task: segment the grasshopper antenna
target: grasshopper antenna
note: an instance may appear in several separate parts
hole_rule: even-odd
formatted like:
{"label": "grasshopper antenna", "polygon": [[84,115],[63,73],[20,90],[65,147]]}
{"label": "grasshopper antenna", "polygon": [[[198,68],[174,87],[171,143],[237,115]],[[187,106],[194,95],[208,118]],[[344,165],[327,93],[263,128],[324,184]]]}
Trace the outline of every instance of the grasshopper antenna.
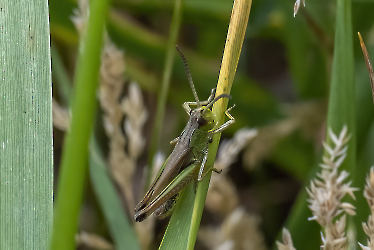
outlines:
{"label": "grasshopper antenna", "polygon": [[198,98],[196,90],[194,86],[193,82],[187,61],[185,57],[180,48],[176,44],[176,48],[180,55],[183,61],[184,65],[188,80],[192,90],[194,96],[198,107],[202,106],[201,105]]}
{"label": "grasshopper antenna", "polygon": [[207,110],[217,101],[222,98],[226,98],[224,97],[231,99],[231,96],[227,94],[222,94],[218,96],[206,106],[205,107],[203,111],[204,114],[206,111]]}

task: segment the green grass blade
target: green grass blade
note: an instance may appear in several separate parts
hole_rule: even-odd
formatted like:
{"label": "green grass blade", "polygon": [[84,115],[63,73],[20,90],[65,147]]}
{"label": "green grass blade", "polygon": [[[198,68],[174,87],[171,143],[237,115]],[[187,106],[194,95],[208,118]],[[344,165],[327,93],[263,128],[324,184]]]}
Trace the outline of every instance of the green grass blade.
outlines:
{"label": "green grass blade", "polygon": [[371,168],[374,161],[373,146],[374,148],[374,128],[373,124],[367,134],[367,140],[360,146],[360,150],[357,156],[357,164],[360,168],[360,171],[357,171],[355,178],[356,184],[355,186],[361,188],[356,194],[356,200],[353,204],[356,208],[356,216],[353,218],[356,224],[356,229],[357,237],[356,235],[357,242],[364,244],[366,243],[368,237],[365,233],[362,227],[362,223],[367,221],[368,217],[371,213],[370,208],[368,205],[367,201],[363,195],[363,186],[364,188],[366,178],[369,173]]}
{"label": "green grass blade", "polygon": [[177,250],[182,249],[187,249],[188,241],[188,237],[190,233],[190,229],[191,219],[193,213],[194,207],[195,193],[196,187],[194,183],[190,183],[181,193],[177,204],[175,208],[169,223],[168,227],[161,244],[159,250],[169,249],[173,249]]}
{"label": "green grass blade", "polygon": [[129,249],[136,250],[140,249],[140,246],[133,228],[126,215],[115,187],[110,177],[101,152],[96,140],[92,136],[90,146],[90,174],[92,183],[108,225],[116,249],[121,250]]}
{"label": "green grass blade", "polygon": [[52,102],[51,69],[49,36],[48,1],[24,0],[17,1],[7,0],[1,1],[0,20],[2,33],[0,37],[1,53],[0,118],[0,240],[0,249],[47,249],[52,228],[53,202],[53,175]]}
{"label": "green grass blade", "polygon": [[[374,108],[371,88],[370,83],[368,79],[368,73],[366,68],[365,63],[363,58],[359,58],[358,63],[356,63],[355,81],[356,87],[356,126],[357,148],[358,155],[365,144],[367,140],[369,131],[373,123],[374,113]],[[374,51],[369,48],[369,52],[374,52]],[[357,47],[357,42],[355,44]]]}
{"label": "green grass blade", "polygon": [[[366,198],[362,195],[362,189],[365,185],[366,176],[368,175],[373,162],[372,146],[374,142],[373,137],[373,91],[374,75],[368,52],[360,34],[359,35],[362,51],[364,56],[364,60],[359,60],[357,68],[358,68],[355,80],[357,93],[356,103],[357,117],[357,164],[360,168],[360,171],[356,171],[355,180],[355,186],[361,188],[357,195],[357,199],[355,203],[357,215],[353,218],[356,223],[357,231],[357,242],[366,242],[367,237],[362,228],[360,223],[367,221],[370,211]],[[369,82],[368,79],[368,74],[369,72]]]}
{"label": "green grass blade", "polygon": [[[314,221],[312,222],[308,222],[308,218],[313,216],[311,212],[307,205],[308,193],[307,195],[306,189],[302,189],[299,193],[297,198],[295,202],[287,219],[285,226],[290,231],[295,248],[299,248],[303,245],[303,249],[308,250],[318,249],[321,245],[320,236],[320,228],[319,224]],[[310,163],[314,165],[314,167],[310,172],[304,184],[306,186],[310,184],[309,180],[314,177],[319,168],[318,164],[320,161],[320,156],[317,160],[318,163]],[[278,235],[278,239],[281,239],[282,234],[281,230]],[[278,249],[275,243],[274,244],[272,250],[276,250]],[[306,241],[309,244],[305,244]]]}
{"label": "green grass blade", "polygon": [[[181,200],[172,215],[168,228],[161,245],[159,249],[193,249],[196,241],[197,233],[199,227],[206,196],[208,189],[211,174],[208,174],[201,183],[198,183],[195,197],[195,188],[191,187],[187,189],[183,192]],[[230,22],[225,48],[216,94],[217,96],[224,93],[229,94],[231,89],[235,74],[245,33],[252,1],[246,1],[235,1]],[[213,111],[217,118],[219,125],[223,124],[224,119],[224,112],[227,106],[228,100],[224,98],[214,104]],[[206,166],[213,166],[219,142],[220,134],[216,134],[213,142],[209,147],[209,157]],[[189,202],[194,196],[194,204]],[[181,205],[182,202],[186,202],[186,205]],[[172,242],[177,239],[178,243]]]}
{"label": "green grass blade", "polygon": [[[355,97],[355,91],[353,77],[353,46],[352,37],[351,14],[351,0],[338,0],[337,3],[335,39],[333,61],[331,77],[327,124],[327,128],[331,128],[334,133],[340,133],[342,128],[346,123],[351,138],[348,143],[349,147],[347,153],[347,157],[343,163],[343,167],[351,173],[355,173],[356,163],[356,148],[355,125],[355,113],[354,109]],[[311,212],[307,206],[306,193],[304,189],[300,194],[293,210],[289,217],[287,224],[295,242],[295,247],[298,248],[302,245],[304,249],[315,249],[316,246],[309,244],[305,244],[305,242],[319,242],[320,236],[316,228],[316,222],[314,221],[308,223],[305,218],[313,216]],[[315,178],[315,174],[317,166],[311,171],[312,175],[310,178]],[[320,158],[317,162],[321,162]]]}
{"label": "green grass blade", "polygon": [[[347,170],[350,174],[353,181],[353,186],[364,184],[364,178],[360,173],[365,172],[365,166],[357,166],[356,151],[356,130],[355,95],[354,70],[352,26],[352,15],[351,0],[338,0],[337,4],[334,47],[334,52],[331,77],[329,101],[328,105],[327,128],[331,128],[334,133],[340,133],[344,125],[347,125],[349,133],[351,137],[348,143],[347,157],[342,164],[341,168]],[[355,225],[349,225],[356,219],[354,218],[349,218],[347,228],[351,226],[356,226],[356,230],[361,227],[361,221],[355,221]],[[327,133],[327,142],[331,144],[330,136]],[[357,167],[361,167],[359,172]]]}
{"label": "green grass blade", "polygon": [[95,107],[95,95],[98,82],[98,75],[100,64],[100,56],[103,34],[105,17],[107,13],[108,1],[95,0],[90,2],[90,14],[86,36],[84,41],[81,47],[82,51],[78,60],[75,78],[75,91],[72,106],[72,118],[70,130],[66,138],[62,157],[57,198],[54,217],[53,236],[52,235],[51,249],[56,250],[61,249],[65,250],[70,249],[75,249],[75,243],[74,236],[77,232],[78,220],[83,191],[88,155],[88,143],[93,122]]}
{"label": "green grass blade", "polygon": [[[252,0],[243,0],[241,1],[235,1],[233,7],[223,57],[217,86],[216,95],[218,96],[222,94],[230,94],[236,71],[244,38],[252,3]],[[203,182],[198,184],[193,214],[192,215],[192,221],[188,244],[188,249],[193,249],[196,241],[197,233],[199,227],[202,214],[208,189],[211,173],[202,181]],[[225,117],[224,113],[227,108],[228,101],[227,98],[222,98],[214,104],[212,112],[217,116],[219,126],[224,123]],[[221,134],[219,133],[214,135],[213,142],[209,147],[209,157],[207,161],[207,166],[213,166],[215,159]]]}
{"label": "green grass blade", "polygon": [[353,174],[356,163],[356,147],[355,124],[355,113],[354,109],[355,97],[355,88],[353,78],[354,73],[353,50],[351,8],[351,0],[338,0],[337,3],[336,22],[335,35],[334,52],[331,77],[329,101],[327,123],[327,127],[332,129],[335,133],[339,133],[345,124],[348,126],[348,130],[351,135],[351,138],[348,144],[349,148],[348,147],[347,157],[343,164],[343,167]]}
{"label": "green grass blade", "polygon": [[59,96],[62,104],[66,106],[69,106],[72,93],[72,89],[71,82],[68,76],[68,74],[63,64],[62,59],[54,45],[52,43],[51,51],[53,60],[52,64],[53,70],[53,82],[57,88],[58,90]]}
{"label": "green grass blade", "polygon": [[[152,163],[153,157],[159,147],[162,128],[162,124],[164,120],[164,116],[166,103],[170,81],[173,69],[175,51],[175,47],[177,40],[181,21],[182,9],[183,0],[176,0],[175,3],[168,41],[163,74],[162,79],[162,83],[158,98],[156,113],[155,117],[156,117],[155,123],[153,129],[152,136],[148,158],[149,173],[152,173]],[[150,175],[147,176],[146,187],[150,182]]]}

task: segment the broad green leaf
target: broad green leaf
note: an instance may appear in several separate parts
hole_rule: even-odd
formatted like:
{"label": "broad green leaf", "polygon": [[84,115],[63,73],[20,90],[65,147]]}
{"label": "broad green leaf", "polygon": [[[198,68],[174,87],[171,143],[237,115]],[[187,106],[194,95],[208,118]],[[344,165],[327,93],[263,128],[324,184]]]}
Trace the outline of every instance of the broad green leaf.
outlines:
{"label": "broad green leaf", "polygon": [[0,116],[0,249],[47,249],[52,229],[53,201],[53,152],[51,64],[50,56],[48,8],[48,2],[37,0],[7,0],[1,1],[0,16],[1,29],[0,42],[1,51]]}

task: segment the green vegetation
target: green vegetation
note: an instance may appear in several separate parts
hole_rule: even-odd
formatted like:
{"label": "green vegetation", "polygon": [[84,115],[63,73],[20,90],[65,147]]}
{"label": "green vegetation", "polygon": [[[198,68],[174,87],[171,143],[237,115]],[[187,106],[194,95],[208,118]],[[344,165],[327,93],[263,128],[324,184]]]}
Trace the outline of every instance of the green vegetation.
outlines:
{"label": "green vegetation", "polygon": [[0,249],[47,249],[52,229],[53,201],[53,160],[52,103],[51,66],[49,40],[48,11],[47,1],[0,1],[0,21],[1,25],[0,44],[1,49],[0,118],[0,235]]}
{"label": "green vegetation", "polygon": [[[56,210],[60,207],[60,193],[70,197],[69,191],[86,190],[75,198],[64,202],[67,207],[75,203],[74,213],[63,216],[64,223],[72,225],[67,236],[62,231],[54,237],[69,237],[69,247],[73,245],[73,236],[79,229],[101,236],[119,249],[125,249],[127,244],[133,244],[134,248],[156,249],[160,244],[168,220],[161,221],[155,232],[153,217],[137,225],[132,221],[133,207],[143,196],[148,184],[146,178],[153,173],[143,173],[146,164],[151,165],[155,150],[168,155],[173,149],[168,143],[180,134],[188,118],[180,104],[193,98],[181,60],[173,60],[172,48],[176,42],[185,53],[199,97],[205,100],[216,85],[219,73],[227,68],[231,76],[219,77],[218,86],[223,80],[234,81],[233,86],[221,88],[232,96],[228,105],[237,104],[231,112],[237,122],[223,133],[223,138],[231,138],[237,130],[245,126],[258,128],[258,135],[243,151],[230,168],[223,171],[232,184],[238,200],[235,207],[243,207],[248,214],[255,214],[261,217],[262,242],[269,248],[278,240],[283,225],[289,229],[296,249],[319,249],[321,227],[314,221],[307,221],[313,215],[309,209],[305,188],[315,176],[323,153],[321,144],[327,137],[325,133],[329,127],[338,135],[345,124],[350,137],[346,159],[341,167],[350,173],[348,179],[353,180],[352,186],[360,188],[355,194],[356,200],[346,199],[356,207],[357,215],[347,218],[347,228],[355,232],[357,241],[365,243],[367,238],[360,224],[367,220],[370,211],[362,194],[366,176],[374,162],[372,151],[374,138],[373,116],[374,109],[368,76],[356,31],[362,34],[370,54],[374,55],[374,2],[339,0],[334,2],[307,0],[306,7],[301,6],[298,14],[293,18],[293,0],[254,2],[248,22],[243,45],[237,44],[235,48],[241,48],[241,54],[235,51],[229,64],[221,64],[232,7],[229,0],[184,0],[180,6],[169,0],[153,1],[112,1],[108,13],[107,34],[117,47],[124,51],[124,79],[121,86],[114,85],[118,95],[114,98],[106,97],[113,107],[104,106],[105,99],[99,92],[101,108],[97,108],[97,118],[93,128],[91,124],[94,110],[95,83],[99,73],[98,65],[101,29],[97,28],[96,50],[86,52],[96,59],[75,62],[78,55],[80,38],[70,19],[76,4],[68,0],[50,2],[51,31],[55,52],[60,59],[54,68],[55,98],[68,109],[68,100],[73,100],[71,131],[65,141],[61,165],[57,162],[58,169],[72,167],[69,175],[60,172],[61,182],[58,187]],[[199,237],[198,230],[209,178],[195,188],[191,184],[183,194],[171,219],[163,246],[167,249],[167,241],[192,248],[197,237],[196,250],[202,246],[211,247],[207,235]],[[210,203],[203,212],[202,233],[215,224],[218,231],[232,212],[216,212]],[[137,121],[132,118],[131,110],[140,115],[139,106],[131,106],[128,101],[136,95],[130,88],[130,82],[137,82],[141,89],[142,103],[148,114]],[[69,81],[74,74],[77,81],[81,67],[88,62],[97,65],[83,77],[87,85],[83,88],[74,81],[74,96]],[[90,110],[79,104],[82,114],[90,114],[90,118],[74,125],[74,110],[77,102],[91,101]],[[91,127],[96,142],[91,145],[89,153],[91,180],[84,186],[85,167],[89,159],[87,152]],[[63,133],[55,131],[55,153],[61,153]],[[217,139],[211,146],[208,164],[212,165],[218,144]],[[77,187],[62,185],[63,178],[76,178]],[[124,139],[114,136],[111,127],[125,135]],[[140,137],[130,138],[136,128],[140,128]],[[83,205],[78,226],[79,203],[83,196]],[[72,156],[67,156],[68,150],[77,154],[81,160]],[[85,132],[82,140],[83,132],[74,135],[73,127]],[[157,96],[163,87],[163,98]],[[158,98],[167,104],[158,104]],[[218,113],[225,110],[226,102]],[[94,21],[104,20],[93,16]],[[67,162],[64,157],[74,157]],[[102,190],[108,190],[107,198]],[[70,143],[73,148],[65,148]],[[238,59],[236,74],[233,79]]]}

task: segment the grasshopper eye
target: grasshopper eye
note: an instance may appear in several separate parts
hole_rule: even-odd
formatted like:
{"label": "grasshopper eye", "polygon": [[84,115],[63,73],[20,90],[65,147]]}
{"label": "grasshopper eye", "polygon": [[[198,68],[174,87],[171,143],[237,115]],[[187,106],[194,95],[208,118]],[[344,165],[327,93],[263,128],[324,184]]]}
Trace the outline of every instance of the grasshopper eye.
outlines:
{"label": "grasshopper eye", "polygon": [[197,123],[198,121],[199,127],[201,127],[207,125],[208,121],[203,117],[199,117],[201,118],[198,118]]}

